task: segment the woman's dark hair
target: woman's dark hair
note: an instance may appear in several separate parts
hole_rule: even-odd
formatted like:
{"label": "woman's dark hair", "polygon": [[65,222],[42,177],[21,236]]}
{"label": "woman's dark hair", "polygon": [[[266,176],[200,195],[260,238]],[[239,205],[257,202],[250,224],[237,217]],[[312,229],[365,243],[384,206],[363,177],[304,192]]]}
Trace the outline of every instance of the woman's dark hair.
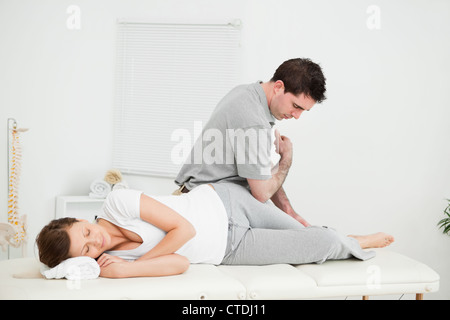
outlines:
{"label": "woman's dark hair", "polygon": [[288,60],[282,63],[275,72],[271,80],[273,83],[279,80],[283,81],[285,88],[285,93],[289,92],[297,96],[302,93],[312,98],[316,103],[320,103],[326,99],[325,95],[326,87],[326,79],[323,74],[321,67],[317,64],[306,58],[297,58]]}
{"label": "woman's dark hair", "polygon": [[62,218],[60,219],[54,220],[44,227],[38,235],[36,241],[39,251],[39,258],[41,262],[51,268],[55,267],[63,261],[69,258],[70,240],[67,230],[69,228],[78,220],[74,218]]}

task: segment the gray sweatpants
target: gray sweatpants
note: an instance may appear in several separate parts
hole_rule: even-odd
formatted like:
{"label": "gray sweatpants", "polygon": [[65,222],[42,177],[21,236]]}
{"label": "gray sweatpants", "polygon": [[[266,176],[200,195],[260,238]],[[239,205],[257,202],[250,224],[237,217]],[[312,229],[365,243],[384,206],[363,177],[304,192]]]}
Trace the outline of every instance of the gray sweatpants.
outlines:
{"label": "gray sweatpants", "polygon": [[335,259],[346,259],[353,257],[363,260],[369,259],[375,256],[375,251],[365,251],[361,249],[357,240],[353,238],[341,235],[331,228],[314,226],[306,228],[296,220],[285,213],[271,203],[261,203],[253,197],[248,189],[240,185],[231,183],[216,183],[212,185],[224,204],[229,218],[228,243],[225,255],[222,264],[244,265],[260,265],[282,263],[296,264],[315,263],[322,263],[327,260]]}

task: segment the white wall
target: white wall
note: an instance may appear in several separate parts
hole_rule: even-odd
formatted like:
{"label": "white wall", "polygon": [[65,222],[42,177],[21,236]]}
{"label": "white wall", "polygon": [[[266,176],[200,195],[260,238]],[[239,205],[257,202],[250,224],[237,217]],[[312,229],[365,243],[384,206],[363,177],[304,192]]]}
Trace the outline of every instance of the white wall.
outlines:
{"label": "white wall", "polygon": [[[294,144],[294,164],[284,185],[294,207],[312,223],[332,226],[344,233],[370,233],[383,230],[397,237],[392,249],[427,263],[441,275],[441,290],[428,298],[450,299],[450,237],[442,235],[436,226],[446,205],[444,198],[450,197],[450,127],[448,123],[450,116],[450,43],[450,2],[444,0],[346,1],[252,0],[213,1],[150,0],[146,1],[76,0],[0,0],[0,131],[4,137],[0,141],[0,182],[0,207],[6,209],[6,118],[15,117],[21,127],[29,127],[30,131],[23,135],[24,154],[20,198],[21,211],[29,216],[29,256],[34,254],[33,241],[38,232],[54,215],[55,196],[63,194],[87,194],[92,180],[103,175],[111,166],[115,23],[117,17],[143,17],[163,19],[222,19],[240,18],[243,22],[243,83],[269,79],[280,62],[293,57],[309,57],[321,64],[328,80],[328,100],[299,119],[278,123],[281,132],[291,138]],[[126,179],[134,187],[153,193],[167,194],[176,187],[171,180],[130,176]],[[81,8],[81,30],[68,30],[66,8],[74,4]],[[380,7],[381,30],[369,30],[365,22],[372,15],[366,11],[370,4]],[[6,214],[1,214],[0,221],[6,221]]]}

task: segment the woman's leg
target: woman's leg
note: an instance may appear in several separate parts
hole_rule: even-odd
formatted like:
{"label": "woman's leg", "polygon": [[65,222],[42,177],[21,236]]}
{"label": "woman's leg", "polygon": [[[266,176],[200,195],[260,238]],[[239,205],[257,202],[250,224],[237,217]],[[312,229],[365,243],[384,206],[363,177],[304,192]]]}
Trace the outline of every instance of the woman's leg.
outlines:
{"label": "woman's leg", "polygon": [[229,228],[229,242],[223,264],[265,264],[282,263],[299,264],[315,262],[321,263],[329,259],[346,259],[352,256],[362,260],[370,259],[375,256],[374,252],[366,252],[361,249],[360,242],[364,242],[362,236],[354,236],[346,237],[327,227],[311,227],[305,228],[302,224],[273,205],[257,201],[246,188],[232,183],[213,184],[225,206],[230,219]]}
{"label": "woman's leg", "polygon": [[351,235],[347,236],[350,237],[355,238],[358,242],[361,248],[365,249],[366,248],[381,248],[390,245],[393,241],[394,243],[394,237],[388,234],[381,232],[379,232],[374,234],[361,236],[359,235]]}
{"label": "woman's leg", "polygon": [[241,225],[247,225],[256,228],[279,229],[304,229],[303,225],[292,217],[287,214],[270,202],[262,203],[255,199],[248,189],[240,185],[231,183],[223,183],[219,184],[213,184],[214,188],[221,198],[231,218],[236,221]]}
{"label": "woman's leg", "polygon": [[233,264],[260,265],[280,263],[298,264],[315,263],[322,263],[327,260],[347,259],[353,257],[363,260],[369,259],[375,256],[375,252],[362,250],[358,242],[355,238],[347,237],[342,236],[332,229],[324,227],[311,227],[295,230],[282,230],[251,228],[246,232],[239,244],[232,252],[226,256],[222,264]]}
{"label": "woman's leg", "polygon": [[228,242],[224,260],[236,249],[244,236],[250,228],[285,229],[304,229],[303,225],[273,205],[268,203],[264,204],[260,202],[253,197],[248,189],[243,186],[233,183],[216,183],[212,185],[224,204],[229,220]]}

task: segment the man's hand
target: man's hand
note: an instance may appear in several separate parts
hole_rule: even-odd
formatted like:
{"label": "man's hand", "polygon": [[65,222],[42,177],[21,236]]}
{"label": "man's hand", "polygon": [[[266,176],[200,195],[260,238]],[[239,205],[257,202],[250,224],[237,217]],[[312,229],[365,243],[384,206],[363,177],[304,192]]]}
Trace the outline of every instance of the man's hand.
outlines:
{"label": "man's hand", "polygon": [[281,188],[275,193],[271,199],[274,204],[280,209],[292,217],[306,227],[308,227],[312,225],[306,221],[306,220],[296,213],[294,209],[293,209],[287,196],[282,186]]}
{"label": "man's hand", "polygon": [[304,226],[306,227],[310,227],[312,225],[309,223],[303,218],[299,215],[298,215],[293,209],[286,213],[295,219],[299,222]]}
{"label": "man's hand", "polygon": [[275,151],[280,154],[281,158],[280,162],[281,161],[284,161],[288,168],[290,167],[292,163],[293,149],[291,140],[288,137],[280,135],[279,131],[275,128]]}

